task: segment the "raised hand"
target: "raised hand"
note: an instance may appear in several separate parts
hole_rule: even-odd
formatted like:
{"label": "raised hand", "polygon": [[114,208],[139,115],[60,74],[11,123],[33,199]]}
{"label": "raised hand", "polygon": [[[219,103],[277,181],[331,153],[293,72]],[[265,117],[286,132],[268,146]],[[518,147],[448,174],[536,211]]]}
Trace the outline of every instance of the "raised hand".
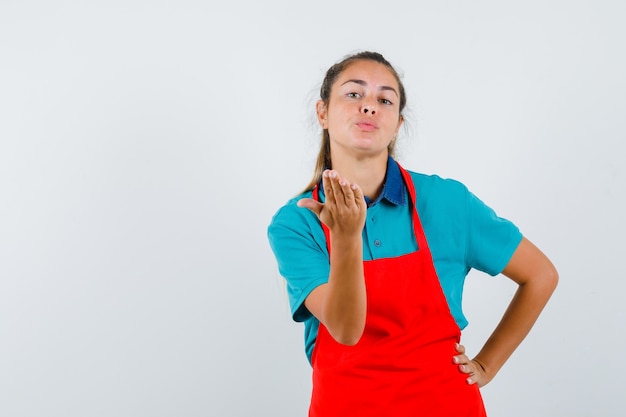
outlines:
{"label": "raised hand", "polygon": [[331,170],[327,170],[323,172],[322,178],[326,200],[324,204],[318,202],[312,199],[301,199],[298,203],[298,207],[305,207],[313,211],[326,226],[335,234],[350,236],[351,235],[360,235],[364,226],[367,207],[362,191],[358,185],[351,183],[346,179],[341,177],[337,171]]}
{"label": "raised hand", "polygon": [[363,269],[362,246],[362,232],[365,222],[367,206],[362,191],[359,186],[343,178],[335,171],[326,170],[322,177],[326,200],[323,204],[311,199],[302,199],[298,201],[298,206],[307,208],[314,212],[330,230],[330,245],[332,249],[330,256],[330,271],[328,283],[320,285],[311,291],[305,301],[306,308],[324,324],[333,338],[341,344],[350,345],[356,344],[362,335],[365,325],[367,300]]}

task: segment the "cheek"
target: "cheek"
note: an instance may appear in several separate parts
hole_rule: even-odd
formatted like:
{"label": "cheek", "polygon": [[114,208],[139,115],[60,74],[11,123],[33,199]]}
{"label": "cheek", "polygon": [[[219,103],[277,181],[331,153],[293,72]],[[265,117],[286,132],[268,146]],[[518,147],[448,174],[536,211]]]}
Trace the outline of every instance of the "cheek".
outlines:
{"label": "cheek", "polygon": [[326,121],[328,129],[336,128],[346,121],[345,113],[346,114],[345,110],[342,108],[335,107],[333,110],[328,112]]}
{"label": "cheek", "polygon": [[393,113],[389,115],[389,120],[388,118],[389,124],[389,126],[392,126],[394,130],[396,130],[400,127],[401,123],[401,121],[399,115],[395,112],[393,112]]}

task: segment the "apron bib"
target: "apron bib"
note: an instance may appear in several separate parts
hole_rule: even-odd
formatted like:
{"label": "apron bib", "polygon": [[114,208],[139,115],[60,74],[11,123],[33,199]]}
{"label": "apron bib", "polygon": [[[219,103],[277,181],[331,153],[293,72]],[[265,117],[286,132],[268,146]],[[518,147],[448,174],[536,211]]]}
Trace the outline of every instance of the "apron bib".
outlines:
{"label": "apron bib", "polygon": [[[466,383],[467,375],[462,373],[451,360],[457,353],[455,345],[460,339],[460,330],[451,314],[437,276],[415,204],[415,190],[409,172],[399,167],[410,195],[414,232],[419,250],[399,257],[364,261],[364,273],[367,295],[367,312],[364,333],[356,346],[341,345],[333,339],[324,325],[320,323],[312,357],[313,386],[309,417],[404,417],[414,416],[437,417],[486,417],[478,386]],[[329,230],[322,224],[329,245]],[[312,196],[318,200],[317,187]]]}

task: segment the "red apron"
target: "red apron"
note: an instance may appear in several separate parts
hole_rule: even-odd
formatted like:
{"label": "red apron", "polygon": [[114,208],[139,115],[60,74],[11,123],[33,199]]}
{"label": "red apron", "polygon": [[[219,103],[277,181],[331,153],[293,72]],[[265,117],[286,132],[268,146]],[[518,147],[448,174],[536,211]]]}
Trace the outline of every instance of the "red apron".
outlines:
{"label": "red apron", "polygon": [[[451,314],[434,268],[433,262],[415,205],[415,192],[411,177],[404,169],[400,169],[411,198],[414,232],[419,250],[399,257],[364,261],[364,272],[367,294],[367,313],[364,334],[355,346],[347,346],[335,342],[321,322],[312,356],[313,386],[309,417],[394,417],[425,416],[484,417],[486,414],[478,387],[466,383],[467,375],[460,372],[451,359],[457,354],[455,345],[460,339],[460,330]],[[328,245],[330,231],[323,225]],[[318,192],[315,188],[313,198],[318,199]]]}

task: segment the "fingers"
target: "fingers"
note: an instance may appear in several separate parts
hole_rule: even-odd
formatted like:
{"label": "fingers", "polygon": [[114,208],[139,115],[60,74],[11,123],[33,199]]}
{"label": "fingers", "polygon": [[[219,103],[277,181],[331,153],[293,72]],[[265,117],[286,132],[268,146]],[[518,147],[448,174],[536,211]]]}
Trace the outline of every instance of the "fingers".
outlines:
{"label": "fingers", "polygon": [[456,349],[459,355],[453,356],[453,363],[458,364],[459,371],[467,375],[467,383],[471,385],[476,383],[480,388],[489,382],[489,378],[482,364],[476,360],[470,359],[465,353],[465,348],[462,344],[457,344]]}
{"label": "fingers", "polygon": [[361,189],[358,185],[354,184],[351,184],[351,189],[352,189],[355,201],[359,202],[361,204],[365,205],[365,199],[363,193]]}
{"label": "fingers", "polygon": [[344,206],[348,204],[346,200],[342,185],[345,180],[341,179],[338,174],[334,171],[329,171],[328,174],[329,178],[330,188],[334,197],[337,206]]}
{"label": "fingers", "polygon": [[332,202],[328,199],[330,193],[335,204],[339,206],[350,206],[351,203],[350,200],[346,194],[346,189],[350,190],[349,189],[348,182],[340,177],[336,171],[326,170],[324,174],[328,180],[328,186],[324,182],[324,190],[327,194],[327,202]]}
{"label": "fingers", "polygon": [[366,204],[362,192],[358,186],[341,177],[337,171],[331,170],[325,170],[322,176],[322,180],[325,196],[325,203],[320,207],[305,200],[302,205],[311,208],[318,216],[321,221],[337,236],[341,235],[354,237],[353,235],[361,233],[365,222],[366,210]]}
{"label": "fingers", "polygon": [[468,364],[470,361],[469,356],[468,358],[465,354],[465,348],[462,344],[457,343],[455,347],[459,355],[455,356],[453,356],[453,362],[456,364],[460,365],[459,368],[464,372],[462,369],[464,365]]}
{"label": "fingers", "polygon": [[307,208],[317,215],[319,217],[321,212],[324,205],[321,203],[313,199],[309,198],[303,198],[297,202],[297,207]]}
{"label": "fingers", "polygon": [[479,387],[484,386],[487,382],[486,374],[482,366],[477,361],[471,360],[468,365],[463,365],[462,368],[465,368],[461,371],[470,375],[467,379],[467,383],[471,385],[474,384],[478,384]]}
{"label": "fingers", "polygon": [[323,186],[326,202],[326,203],[331,204],[335,204],[335,194],[333,189],[330,175],[331,171],[327,170],[326,169],[323,173],[322,178]]}
{"label": "fingers", "polygon": [[463,373],[468,375],[467,383],[471,385],[476,383],[478,379],[477,377],[482,370],[482,367],[478,366],[478,364],[473,362],[465,353],[465,348],[463,345],[456,343],[456,349],[459,355],[453,356],[453,362],[458,365],[459,370]]}
{"label": "fingers", "polygon": [[322,176],[322,180],[326,199],[325,203],[321,203],[311,198],[303,198],[297,202],[297,207],[307,208],[320,217],[325,206],[333,207],[332,211],[336,211],[333,209],[338,209],[343,212],[342,208],[347,208],[354,211],[355,205],[358,209],[360,205],[364,205],[364,199],[361,189],[355,184],[351,184],[345,179],[341,178],[336,171],[325,170]]}
{"label": "fingers", "polygon": [[324,190],[326,194],[326,202],[332,204],[343,205],[351,209],[353,209],[360,206],[364,200],[363,197],[362,192],[356,184],[351,183],[346,179],[341,177],[336,171],[330,170],[326,170],[323,174],[323,178]]}

